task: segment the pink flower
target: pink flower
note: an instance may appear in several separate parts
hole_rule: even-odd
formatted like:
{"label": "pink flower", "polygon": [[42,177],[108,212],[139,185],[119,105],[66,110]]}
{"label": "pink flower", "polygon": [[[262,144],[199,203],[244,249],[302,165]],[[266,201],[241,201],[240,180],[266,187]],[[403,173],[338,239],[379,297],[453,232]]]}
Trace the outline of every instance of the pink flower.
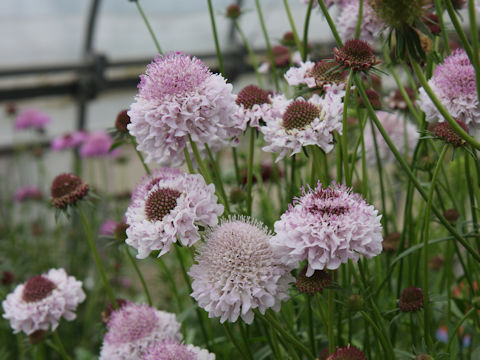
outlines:
{"label": "pink flower", "polygon": [[[355,32],[358,20],[359,7],[360,3],[359,0],[345,0],[341,8],[341,11],[336,22],[338,31],[341,38],[345,41],[355,37]],[[360,39],[369,42],[374,41],[378,36],[384,25],[383,21],[376,15],[376,13],[367,1],[363,1],[363,12],[360,30]]]}
{"label": "pink flower", "polygon": [[[475,70],[466,53],[463,49],[458,49],[445,59],[443,64],[438,65],[435,69],[433,77],[428,82],[430,86],[442,104],[447,109],[451,116],[466,123],[469,128],[472,129],[480,126],[480,109],[477,96],[477,92],[475,78]],[[437,109],[423,88],[420,87],[418,105],[425,112],[427,121],[432,122],[443,122],[444,118]]]}
{"label": "pink flower", "polygon": [[28,200],[40,200],[44,197],[40,188],[36,186],[26,186],[18,189],[17,190],[14,195],[14,200],[17,202],[22,202]]}
{"label": "pink flower", "polygon": [[11,322],[10,324],[15,333],[22,331],[29,335],[39,330],[48,331],[50,328],[53,332],[57,327],[62,317],[69,321],[73,320],[76,316],[74,312],[79,304],[85,300],[85,294],[82,289],[82,283],[73,277],[66,274],[65,270],[61,269],[50,269],[48,273],[32,277],[26,283],[18,285],[13,292],[1,303],[5,312],[3,317]]}
{"label": "pink flower", "polygon": [[181,325],[176,320],[175,315],[167,312],[157,310],[144,304],[133,304],[129,303],[111,313],[107,326],[108,330],[104,338],[99,359],[102,360],[141,360],[148,349],[152,346],[164,340],[175,340],[179,341],[182,337],[179,331]]}
{"label": "pink flower", "polygon": [[28,129],[32,129],[40,131],[44,130],[45,125],[47,125],[51,120],[50,116],[38,110],[34,109],[25,109],[20,112],[15,121],[15,129],[19,130]]}
{"label": "pink flower", "polygon": [[207,185],[203,177],[197,174],[186,174],[177,169],[162,168],[155,171],[149,176],[144,177],[136,187],[132,195],[132,199],[126,213],[126,219],[128,226],[126,243],[138,250],[137,258],[146,258],[153,250],[161,250],[159,256],[167,253],[175,242],[180,241],[183,246],[191,246],[200,239],[199,227],[212,226],[217,224],[218,218],[223,212],[223,206],[218,204],[213,184]]}
{"label": "pink flower", "polygon": [[248,218],[233,218],[226,219],[219,225],[211,229],[205,237],[206,241],[200,249],[195,264],[190,268],[189,275],[193,278],[192,287],[193,291],[191,295],[197,301],[199,306],[206,310],[210,317],[220,317],[221,324],[226,321],[235,322],[239,316],[248,324],[252,323],[254,318],[254,309],[258,309],[263,315],[268,308],[278,311],[282,301],[289,299],[288,289],[294,278],[289,274],[290,269],[283,265],[279,256],[275,253],[270,244],[271,234],[261,222]]}
{"label": "pink flower", "polygon": [[277,235],[272,238],[272,247],[282,255],[282,262],[296,267],[300,261],[308,260],[308,267],[306,276],[312,276],[315,270],[332,269],[337,269],[341,263],[345,263],[350,259],[356,262],[361,254],[368,258],[378,255],[382,250],[382,228],[378,212],[372,205],[368,205],[360,195],[352,193],[351,189],[341,185],[335,185],[325,189],[319,181],[315,189],[303,190],[303,196],[295,199],[293,204],[289,208],[274,225],[275,231]]}
{"label": "pink flower", "polygon": [[88,136],[87,132],[81,131],[76,131],[78,132],[68,133],[60,136],[53,139],[51,143],[51,149],[55,151],[74,148],[78,146],[84,142]]}
{"label": "pink flower", "polygon": [[173,340],[164,340],[154,345],[148,349],[144,356],[142,360],[215,360],[215,355],[208,352],[208,351],[192,345],[185,345]]}
{"label": "pink flower", "polygon": [[117,227],[117,223],[115,220],[111,220],[111,219],[106,221],[101,225],[100,230],[100,234],[106,236],[113,236],[116,228]]}
{"label": "pink flower", "polygon": [[86,158],[111,155],[114,156],[118,155],[119,152],[117,148],[110,153],[110,148],[113,144],[113,140],[109,134],[103,131],[99,131],[87,135],[87,136],[80,148],[79,152],[82,157]]}
{"label": "pink flower", "polygon": [[212,74],[206,65],[198,59],[179,53],[170,53],[164,56],[157,56],[153,62],[147,66],[146,74],[141,76],[138,94],[128,113],[131,119],[131,123],[127,127],[138,143],[138,149],[146,154],[146,162],[154,161],[163,166],[180,166],[185,160],[183,151],[186,146],[193,158],[189,144],[189,135],[196,144],[202,157],[206,155],[205,143],[209,146],[210,150],[214,153],[226,146],[231,146],[235,145],[234,139],[241,134],[246,127],[246,121],[243,117],[239,117],[232,88],[221,75]]}

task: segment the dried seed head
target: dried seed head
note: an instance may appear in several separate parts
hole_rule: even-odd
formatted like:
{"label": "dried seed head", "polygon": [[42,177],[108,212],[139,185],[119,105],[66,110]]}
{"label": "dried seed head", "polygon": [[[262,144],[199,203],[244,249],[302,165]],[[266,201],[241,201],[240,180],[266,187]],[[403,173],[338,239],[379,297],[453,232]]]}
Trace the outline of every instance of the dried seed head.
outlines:
{"label": "dried seed head", "polygon": [[51,187],[52,205],[60,209],[64,209],[69,205],[73,205],[86,196],[89,190],[89,185],[85,183],[82,179],[75,175],[69,173],[65,173],[57,176],[53,181]]}
{"label": "dried seed head", "polygon": [[335,48],[334,53],[335,61],[339,64],[347,68],[351,68],[355,70],[367,70],[378,63],[372,48],[367,42],[357,39],[347,40],[341,49]]}
{"label": "dried seed head", "polygon": [[415,312],[423,308],[424,304],[424,293],[422,289],[417,287],[407,287],[402,293],[399,300],[398,306],[402,312]]}
{"label": "dried seed head", "polygon": [[[455,147],[466,146],[466,141],[456,133],[456,131],[452,128],[448,122],[441,122],[436,125],[433,130],[434,135]],[[468,129],[465,123],[459,119],[455,121],[468,133]]]}
{"label": "dried seed head", "polygon": [[119,133],[128,133],[127,125],[131,122],[129,115],[127,114],[128,110],[125,109],[118,114],[117,117],[115,124],[115,127]]}

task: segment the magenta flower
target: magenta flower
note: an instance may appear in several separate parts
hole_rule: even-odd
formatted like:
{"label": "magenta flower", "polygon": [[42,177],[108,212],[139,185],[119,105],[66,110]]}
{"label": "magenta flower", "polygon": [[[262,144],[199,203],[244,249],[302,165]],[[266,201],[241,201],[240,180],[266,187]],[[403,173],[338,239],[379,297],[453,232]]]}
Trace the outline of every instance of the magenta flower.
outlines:
{"label": "magenta flower", "polygon": [[206,155],[205,143],[214,153],[224,147],[235,145],[232,140],[240,135],[246,127],[246,120],[238,115],[238,110],[232,88],[221,75],[211,73],[207,66],[199,59],[177,52],[158,57],[149,65],[138,86],[138,94],[128,113],[131,119],[131,123],[127,127],[138,143],[138,149],[146,154],[146,162],[154,161],[163,166],[180,166],[185,160],[183,151],[185,147],[190,151],[189,142],[189,135],[196,144],[202,157]]}
{"label": "magenta flower", "polygon": [[193,278],[192,287],[193,291],[191,295],[197,301],[199,306],[206,310],[210,317],[219,317],[221,323],[226,321],[235,322],[239,316],[248,324],[252,323],[254,318],[254,309],[258,309],[263,315],[267,309],[272,308],[277,311],[281,308],[281,302],[289,298],[288,289],[294,278],[290,275],[289,268],[283,265],[280,256],[276,254],[270,243],[271,235],[263,224],[253,219],[240,217],[236,218],[225,220],[219,225],[211,229],[205,237],[206,241],[200,249],[195,264],[190,268],[189,275]]}
{"label": "magenta flower", "polygon": [[99,359],[102,360],[141,360],[150,347],[164,340],[175,340],[180,341],[182,337],[179,331],[181,325],[177,321],[174,314],[157,310],[144,304],[127,304],[111,313],[107,326],[108,330],[104,338]]}
{"label": "magenta flower", "polygon": [[88,134],[86,138],[81,146],[79,151],[80,155],[84,158],[97,157],[110,155],[114,156],[118,155],[118,148],[110,152],[110,148],[113,144],[113,140],[109,134],[102,131],[92,133]]}
{"label": "magenta flower", "polygon": [[44,197],[40,188],[36,186],[23,186],[25,187],[18,188],[15,193],[14,196],[14,201],[19,202],[21,202],[29,200],[40,200]]}
{"label": "magenta flower", "polygon": [[350,259],[356,262],[362,254],[368,258],[378,255],[382,250],[382,227],[380,221],[381,217],[372,205],[367,204],[360,195],[352,193],[352,190],[342,185],[335,185],[325,189],[319,181],[315,189],[303,190],[303,196],[295,199],[293,204],[289,208],[274,225],[277,235],[272,238],[272,245],[282,256],[282,262],[296,267],[300,261],[307,260],[309,265],[305,276],[312,276],[315,270],[336,269],[343,263],[345,263]]}
{"label": "magenta flower", "polygon": [[56,151],[75,148],[80,145],[85,141],[88,136],[87,132],[81,131],[76,131],[78,132],[68,133],[60,136],[53,139],[50,146],[52,150]]}
{"label": "magenta flower", "polygon": [[131,201],[126,213],[126,219],[128,226],[126,243],[138,250],[137,258],[146,258],[153,250],[161,250],[159,256],[167,253],[175,242],[180,241],[183,246],[191,246],[200,239],[199,226],[213,226],[217,224],[218,218],[223,212],[223,205],[218,204],[213,184],[207,185],[203,177],[197,174],[186,174],[177,169],[162,168],[155,171],[149,176],[144,177],[134,190]]}
{"label": "magenta flower", "polygon": [[22,331],[28,335],[40,330],[47,331],[50,329],[54,331],[57,327],[62,317],[69,321],[73,320],[76,316],[74,312],[79,304],[85,300],[85,294],[82,289],[82,282],[78,281],[73,277],[68,275],[63,269],[50,269],[46,274],[38,275],[31,278],[25,283],[17,286],[13,292],[2,303],[4,311],[3,317],[11,322],[10,324],[15,333]]}
{"label": "magenta flower", "polygon": [[108,236],[113,236],[116,228],[117,226],[117,222],[114,220],[113,220],[109,219],[111,220],[106,220],[101,226],[99,231],[101,235]]}
{"label": "magenta flower", "polygon": [[[477,92],[475,78],[475,70],[466,53],[463,49],[458,49],[445,59],[443,64],[438,65],[435,69],[433,77],[428,82],[430,86],[442,104],[455,119],[462,121],[471,129],[480,127],[480,109],[477,96]],[[430,99],[423,88],[420,87],[418,105],[425,112],[427,121],[432,122],[443,122],[444,119]]]}
{"label": "magenta flower", "polygon": [[51,121],[51,117],[48,115],[38,110],[34,109],[25,109],[20,112],[15,121],[15,129],[19,130],[28,129],[32,129],[40,131],[43,131],[45,126]]}

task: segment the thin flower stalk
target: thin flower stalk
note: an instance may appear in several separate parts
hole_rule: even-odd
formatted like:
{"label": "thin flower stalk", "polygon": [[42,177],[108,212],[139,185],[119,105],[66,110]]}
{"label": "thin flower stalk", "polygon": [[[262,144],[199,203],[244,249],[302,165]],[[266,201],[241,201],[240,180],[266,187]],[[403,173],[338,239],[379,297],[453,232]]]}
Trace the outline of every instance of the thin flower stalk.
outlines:
{"label": "thin flower stalk", "polygon": [[134,1],[139,12],[151,36],[151,37],[155,44],[155,46],[159,54],[163,54],[160,44],[154,32],[152,27],[145,14],[139,0],[132,0]]}
{"label": "thin flower stalk", "polygon": [[134,268],[134,269],[138,276],[145,294],[149,306],[152,306],[152,301],[149,290],[142,273],[135,261],[135,260],[131,254],[128,247],[126,245],[125,247],[125,251],[129,260]]}
{"label": "thin flower stalk", "polygon": [[293,35],[295,43],[303,59],[306,55],[306,50],[307,50],[302,44],[298,35],[293,17],[289,7],[288,0],[283,0],[284,5]]}
{"label": "thin flower stalk", "polygon": [[220,74],[225,75],[224,71],[223,58],[221,52],[218,38],[216,25],[215,18],[213,10],[212,2],[211,0],[207,0],[212,30],[214,39],[216,52],[218,63]]}

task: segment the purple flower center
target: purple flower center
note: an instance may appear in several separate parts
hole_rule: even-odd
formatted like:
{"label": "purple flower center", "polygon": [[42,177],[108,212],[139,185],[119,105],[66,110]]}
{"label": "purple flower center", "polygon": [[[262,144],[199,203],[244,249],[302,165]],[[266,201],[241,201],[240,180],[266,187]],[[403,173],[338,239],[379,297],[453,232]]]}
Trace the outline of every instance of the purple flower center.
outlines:
{"label": "purple flower center", "polygon": [[151,193],[148,198],[145,205],[145,210],[148,220],[153,221],[161,221],[165,215],[169,214],[171,210],[175,208],[177,204],[177,199],[182,193],[174,189],[168,188],[160,188]]}
{"label": "purple flower center", "polygon": [[24,286],[22,294],[22,299],[27,302],[36,302],[41,300],[49,296],[56,287],[56,285],[51,281],[43,276],[37,275],[28,280]]}
{"label": "purple flower center", "polygon": [[341,83],[345,81],[346,75],[344,71],[337,71],[332,68],[337,67],[337,64],[333,62],[320,61],[320,62],[315,63],[314,67],[310,71],[309,75],[315,78],[315,83],[316,81],[317,86],[321,87],[326,84],[335,83]]}
{"label": "purple flower center", "polygon": [[245,109],[250,109],[256,104],[260,105],[266,103],[270,103],[269,95],[267,91],[263,90],[258,87],[254,85],[249,85],[240,91],[237,97],[236,101],[237,105],[243,104]]}
{"label": "purple flower center", "polygon": [[301,130],[303,129],[317,118],[320,117],[320,109],[316,106],[306,101],[302,100],[296,100],[288,106],[284,114],[283,119],[283,127],[287,130],[292,130],[294,129]]}
{"label": "purple flower center", "polygon": [[324,206],[320,207],[316,205],[314,205],[309,208],[310,212],[314,214],[318,214],[322,216],[327,215],[336,215],[336,216],[345,214],[348,211],[347,207],[343,206]]}

